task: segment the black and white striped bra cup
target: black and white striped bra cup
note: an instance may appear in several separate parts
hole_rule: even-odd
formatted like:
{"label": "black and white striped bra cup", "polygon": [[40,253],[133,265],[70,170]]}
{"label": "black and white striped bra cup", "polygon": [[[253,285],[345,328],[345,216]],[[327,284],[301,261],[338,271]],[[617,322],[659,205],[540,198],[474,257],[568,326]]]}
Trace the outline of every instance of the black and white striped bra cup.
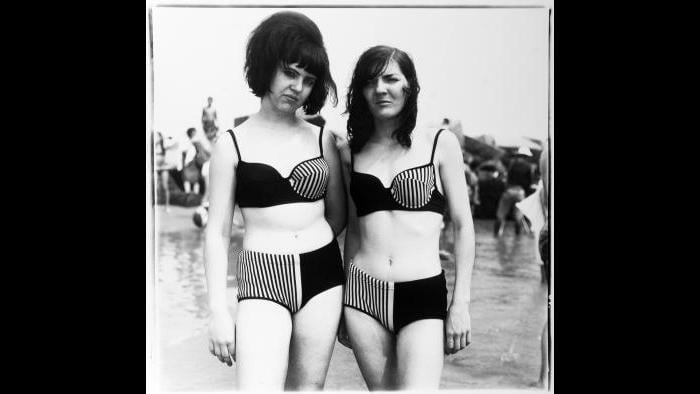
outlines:
{"label": "black and white striped bra cup", "polygon": [[392,196],[397,203],[404,207],[413,209],[423,207],[430,201],[435,185],[435,178],[433,168],[433,163],[427,165],[407,170],[400,173],[395,177],[392,183],[391,190]]}
{"label": "black and white striped bra cup", "polygon": [[289,181],[292,188],[299,196],[309,199],[316,200],[321,198],[324,194],[327,187],[329,175],[329,166],[323,157],[319,157],[301,163],[293,170],[289,177]]}

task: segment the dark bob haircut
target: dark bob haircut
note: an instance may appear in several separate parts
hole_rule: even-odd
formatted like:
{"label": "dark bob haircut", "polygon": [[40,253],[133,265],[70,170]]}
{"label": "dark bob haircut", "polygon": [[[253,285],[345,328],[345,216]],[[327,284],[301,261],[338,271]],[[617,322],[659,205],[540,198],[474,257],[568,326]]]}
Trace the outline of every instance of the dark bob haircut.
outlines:
{"label": "dark bob haircut", "polygon": [[347,126],[349,143],[352,152],[359,152],[374,132],[374,118],[363,95],[363,88],[386,69],[391,60],[395,60],[401,71],[405,76],[409,85],[404,89],[406,96],[405,104],[398,116],[399,120],[399,126],[392,134],[403,147],[411,147],[411,133],[415,127],[417,115],[417,100],[420,89],[413,61],[407,53],[399,49],[387,46],[375,46],[365,51],[360,57],[355,68],[347,95],[346,111],[349,115]]}
{"label": "dark bob haircut", "polygon": [[246,60],[244,68],[248,84],[255,96],[262,98],[269,92],[271,82],[279,66],[285,67],[294,63],[298,63],[300,67],[317,77],[317,81],[303,106],[304,111],[308,114],[317,114],[324,105],[328,94],[332,95],[333,105],[337,104],[336,86],[330,74],[329,62],[320,31],[314,22],[306,16],[296,12],[284,11],[273,14],[262,22],[250,35],[246,50]]}

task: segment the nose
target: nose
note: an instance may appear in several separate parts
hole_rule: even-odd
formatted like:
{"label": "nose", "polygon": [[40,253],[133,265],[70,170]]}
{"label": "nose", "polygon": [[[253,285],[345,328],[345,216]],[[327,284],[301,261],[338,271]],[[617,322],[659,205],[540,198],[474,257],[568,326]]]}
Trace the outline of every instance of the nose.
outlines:
{"label": "nose", "polygon": [[377,80],[374,87],[375,93],[376,94],[380,95],[383,94],[387,92],[387,84],[380,79],[378,80]]}
{"label": "nose", "polygon": [[290,84],[290,88],[296,93],[298,93],[302,91],[303,83],[303,79],[300,77],[296,77],[298,78],[293,79]]}

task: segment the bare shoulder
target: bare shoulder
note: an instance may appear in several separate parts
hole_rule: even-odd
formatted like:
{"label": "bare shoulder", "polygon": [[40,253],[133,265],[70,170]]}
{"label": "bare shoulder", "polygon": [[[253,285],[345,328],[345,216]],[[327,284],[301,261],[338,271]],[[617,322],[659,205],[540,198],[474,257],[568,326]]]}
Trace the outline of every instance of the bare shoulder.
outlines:
{"label": "bare shoulder", "polygon": [[432,146],[436,139],[439,132],[438,144],[445,139],[445,135],[448,134],[452,135],[454,138],[454,134],[444,127],[440,133],[441,128],[429,127],[421,127],[414,129],[413,133],[415,141],[420,141],[421,144]]}
{"label": "bare shoulder", "polygon": [[221,158],[229,160],[234,160],[236,155],[234,154],[235,148],[233,139],[228,131],[220,134],[216,140],[214,144],[213,155],[218,158]]}
{"label": "bare shoulder", "polygon": [[[455,147],[459,148],[460,147],[458,139],[454,132],[453,132],[448,129],[443,129],[438,139],[438,145],[445,147]],[[437,135],[437,132],[434,134]]]}
{"label": "bare shoulder", "polygon": [[253,122],[248,121],[250,120],[248,119],[232,129],[237,138],[239,136],[248,134],[253,127],[254,129]]}
{"label": "bare shoulder", "polygon": [[435,155],[441,161],[446,160],[461,160],[462,153],[460,144],[458,139],[456,135],[448,129],[444,129],[440,134],[437,143]]}

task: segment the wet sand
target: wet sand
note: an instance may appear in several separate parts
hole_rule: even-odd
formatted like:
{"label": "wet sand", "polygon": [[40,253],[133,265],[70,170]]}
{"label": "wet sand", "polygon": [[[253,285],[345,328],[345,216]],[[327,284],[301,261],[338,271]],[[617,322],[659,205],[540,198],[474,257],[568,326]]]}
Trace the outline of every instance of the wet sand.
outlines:
{"label": "wet sand", "polygon": [[[467,349],[446,358],[439,389],[537,389],[540,365],[540,333],[546,318],[546,288],[541,285],[539,266],[535,260],[534,239],[527,235],[515,236],[511,222],[499,240],[491,234],[493,222],[489,220],[475,220],[477,256],[472,279],[472,343]],[[208,314],[203,259],[203,232],[192,223],[193,208],[171,207],[168,214],[161,205],[156,210],[156,267],[155,312],[157,337],[153,339],[155,364],[153,377],[162,391],[232,391],[235,387],[235,369],[221,363],[208,352],[206,330]],[[325,386],[327,391],[367,390],[352,352],[336,342]],[[240,224],[234,227],[229,270],[228,292],[232,310],[236,290],[233,276],[235,260],[234,256],[240,248],[242,231]],[[441,261],[446,272],[450,301],[455,272],[453,259]],[[444,233],[440,244],[445,250],[453,250],[451,234]]]}

